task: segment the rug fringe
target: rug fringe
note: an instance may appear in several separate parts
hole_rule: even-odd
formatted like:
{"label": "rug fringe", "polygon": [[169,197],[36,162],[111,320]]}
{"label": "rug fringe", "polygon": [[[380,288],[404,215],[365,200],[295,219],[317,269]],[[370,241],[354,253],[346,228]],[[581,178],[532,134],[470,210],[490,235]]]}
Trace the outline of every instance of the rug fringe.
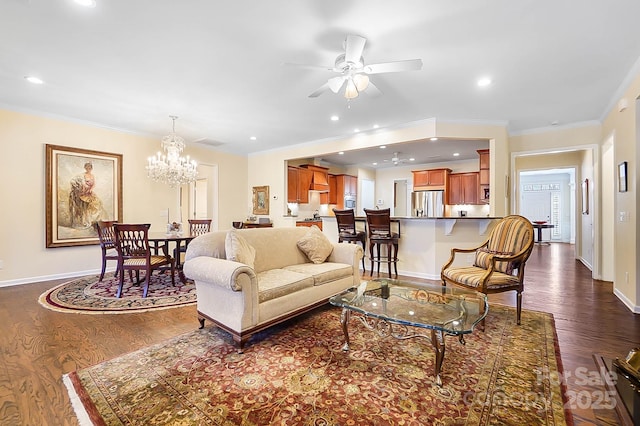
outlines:
{"label": "rug fringe", "polygon": [[91,420],[88,413],[85,408],[82,402],[80,397],[77,393],[73,384],[68,374],[63,374],[63,382],[67,389],[70,400],[80,426],[94,426],[94,424]]}

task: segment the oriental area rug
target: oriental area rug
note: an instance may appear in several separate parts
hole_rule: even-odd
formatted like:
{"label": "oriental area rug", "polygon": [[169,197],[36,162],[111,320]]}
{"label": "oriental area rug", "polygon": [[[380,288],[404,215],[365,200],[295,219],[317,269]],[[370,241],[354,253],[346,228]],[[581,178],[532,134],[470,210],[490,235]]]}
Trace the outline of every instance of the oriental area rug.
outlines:
{"label": "oriental area rug", "polygon": [[[39,298],[39,303],[46,308],[61,312],[93,314],[117,314],[139,312],[183,306],[196,303],[196,293],[195,284],[189,280],[184,285],[180,280],[176,272],[174,287],[171,282],[170,272],[154,272],[151,276],[147,297],[143,299],[143,285],[132,282],[126,275],[121,298],[116,297],[119,280],[115,278],[113,273],[107,273],[101,283],[98,275],[83,277],[64,283],[45,292]],[[133,277],[135,282],[135,273]]]}
{"label": "oriental area rug", "polygon": [[393,425],[562,425],[572,423],[570,413],[564,411],[563,390],[557,379],[561,366],[552,314],[523,311],[521,327],[515,324],[515,310],[491,305],[484,332],[477,330],[466,338],[465,346],[449,335],[442,373],[443,387],[436,386],[434,378],[434,354],[429,339],[419,338],[405,340],[383,339],[352,318],[350,325],[351,351],[344,352],[339,308],[327,306],[253,336],[242,354],[238,354],[230,335],[214,327],[198,330],[94,366],[67,374],[63,378],[81,425]]}

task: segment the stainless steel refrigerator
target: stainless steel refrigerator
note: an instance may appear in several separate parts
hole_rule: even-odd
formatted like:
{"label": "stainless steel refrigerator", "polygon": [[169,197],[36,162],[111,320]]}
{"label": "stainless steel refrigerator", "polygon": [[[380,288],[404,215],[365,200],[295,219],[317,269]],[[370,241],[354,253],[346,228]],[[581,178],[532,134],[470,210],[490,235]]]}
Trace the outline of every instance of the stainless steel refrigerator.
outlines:
{"label": "stainless steel refrigerator", "polygon": [[412,192],[411,202],[412,200],[411,215],[415,217],[443,217],[444,213],[444,191],[440,190],[436,191],[420,191]]}

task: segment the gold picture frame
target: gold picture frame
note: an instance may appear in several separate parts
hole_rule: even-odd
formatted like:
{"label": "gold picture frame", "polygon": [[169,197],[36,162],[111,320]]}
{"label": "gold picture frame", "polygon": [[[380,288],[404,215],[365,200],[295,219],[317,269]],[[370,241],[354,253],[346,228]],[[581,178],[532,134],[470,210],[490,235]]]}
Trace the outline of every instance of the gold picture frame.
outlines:
{"label": "gold picture frame", "polygon": [[269,186],[257,186],[253,188],[253,215],[269,215]]}
{"label": "gold picture frame", "polygon": [[63,146],[46,144],[46,163],[45,168],[46,184],[46,248],[100,244],[94,225],[97,220],[122,221],[122,154],[117,154]]}

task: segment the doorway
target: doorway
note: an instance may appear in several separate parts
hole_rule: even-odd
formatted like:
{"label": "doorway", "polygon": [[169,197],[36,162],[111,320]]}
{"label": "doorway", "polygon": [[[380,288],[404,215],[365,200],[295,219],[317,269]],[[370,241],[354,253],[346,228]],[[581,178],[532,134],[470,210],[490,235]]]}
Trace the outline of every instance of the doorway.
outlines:
{"label": "doorway", "polygon": [[180,193],[179,198],[181,218],[192,219],[212,219],[211,230],[218,230],[218,167],[215,165],[208,165],[198,164],[198,178],[192,183],[180,187]]}
{"label": "doorway", "polygon": [[408,199],[409,199],[407,191],[408,189],[407,180],[394,180],[394,205],[393,216],[407,216],[408,208]]}
{"label": "doorway", "polygon": [[543,240],[555,242],[575,243],[575,169],[571,168],[558,169],[527,171],[519,172],[519,214],[532,221],[545,221],[554,227],[549,229],[543,229]]}

